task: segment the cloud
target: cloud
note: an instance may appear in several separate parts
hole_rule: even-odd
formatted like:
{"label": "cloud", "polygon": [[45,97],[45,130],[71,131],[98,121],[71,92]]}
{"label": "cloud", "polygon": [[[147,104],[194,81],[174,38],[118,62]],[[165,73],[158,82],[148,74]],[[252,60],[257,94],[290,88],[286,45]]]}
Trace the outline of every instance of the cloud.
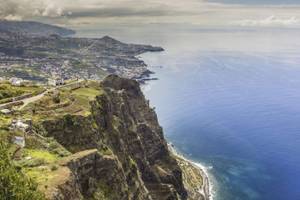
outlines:
{"label": "cloud", "polygon": [[10,14],[4,17],[3,18],[3,19],[11,21],[21,21],[22,19],[22,17],[18,15],[14,15]]}
{"label": "cloud", "polygon": [[63,8],[57,0],[0,0],[0,18],[8,20],[20,20],[24,18],[29,18],[37,16],[50,17],[55,17],[62,16],[64,12]]}
{"label": "cloud", "polygon": [[201,9],[203,0],[187,0],[185,3],[180,0],[104,0],[0,0],[0,18],[5,18],[9,16],[18,16],[23,18],[42,17],[52,17],[54,18],[62,16],[71,15],[75,18],[78,17],[98,17],[102,18],[107,17],[116,17],[149,16],[154,17],[152,16],[181,15],[194,15],[202,12]]}
{"label": "cloud", "polygon": [[[249,26],[288,26],[297,25],[300,18],[299,6],[253,6],[217,3],[204,0],[106,0],[0,0],[0,19],[15,20],[37,20],[48,23],[59,24],[64,24],[67,26],[80,26],[118,24],[138,24],[161,23],[166,23],[191,24],[197,26],[226,26],[230,25]],[[249,19],[248,16],[254,16]],[[264,16],[272,16],[267,18]]]}
{"label": "cloud", "polygon": [[246,19],[248,20],[242,20],[234,22],[233,24],[243,26],[299,26],[300,24],[300,20],[298,19],[294,16],[287,18],[279,18],[273,15],[264,19],[252,20]]}

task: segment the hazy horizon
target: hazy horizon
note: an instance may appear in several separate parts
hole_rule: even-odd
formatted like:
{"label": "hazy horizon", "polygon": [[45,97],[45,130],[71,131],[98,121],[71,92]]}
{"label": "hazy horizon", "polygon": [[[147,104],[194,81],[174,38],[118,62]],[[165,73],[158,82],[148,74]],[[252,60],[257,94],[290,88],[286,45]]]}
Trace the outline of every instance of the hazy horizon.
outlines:
{"label": "hazy horizon", "polygon": [[294,0],[290,0],[286,1],[280,0],[273,1],[269,0],[258,1],[242,0],[188,0],[183,2],[178,0],[167,0],[163,1],[155,0],[117,0],[113,1],[103,0],[6,0],[0,0],[0,19],[13,20],[30,20],[43,22],[57,25],[78,28],[86,28],[98,26],[100,27],[129,25],[134,26],[138,26],[158,23],[163,24],[175,24],[179,26],[183,24],[198,27],[228,27],[232,26],[245,27],[267,27],[290,28],[300,28],[300,3]]}

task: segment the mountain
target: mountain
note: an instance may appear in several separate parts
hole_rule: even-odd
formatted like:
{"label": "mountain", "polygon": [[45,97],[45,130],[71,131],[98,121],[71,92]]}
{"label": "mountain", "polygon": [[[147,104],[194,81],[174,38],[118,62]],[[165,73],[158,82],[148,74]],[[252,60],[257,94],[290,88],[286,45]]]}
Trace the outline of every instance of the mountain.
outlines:
{"label": "mountain", "polygon": [[35,36],[48,36],[54,34],[62,36],[66,36],[70,35],[75,34],[75,31],[69,29],[56,26],[52,25],[45,24],[37,22],[29,21],[14,21],[0,20],[0,31],[15,32],[13,33],[25,34]]}

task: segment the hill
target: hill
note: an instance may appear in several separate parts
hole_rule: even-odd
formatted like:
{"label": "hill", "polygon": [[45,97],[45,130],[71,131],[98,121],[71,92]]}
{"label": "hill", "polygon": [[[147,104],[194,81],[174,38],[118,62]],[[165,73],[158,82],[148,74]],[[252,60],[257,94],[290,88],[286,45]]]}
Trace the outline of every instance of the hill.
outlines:
{"label": "hill", "polygon": [[27,21],[14,21],[0,20],[0,31],[4,31],[17,33],[30,35],[39,36],[48,36],[54,34],[56,34],[62,36],[66,36],[70,35],[75,34],[75,31],[65,28],[52,25],[45,24],[37,22]]}

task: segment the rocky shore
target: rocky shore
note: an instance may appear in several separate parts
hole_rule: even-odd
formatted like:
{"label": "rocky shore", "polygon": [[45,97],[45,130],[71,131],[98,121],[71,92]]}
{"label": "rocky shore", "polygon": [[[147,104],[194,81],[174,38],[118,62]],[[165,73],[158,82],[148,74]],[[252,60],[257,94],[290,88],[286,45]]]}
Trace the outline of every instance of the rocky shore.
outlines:
{"label": "rocky shore", "polygon": [[193,200],[191,199],[208,200],[213,200],[213,197],[211,193],[211,189],[212,185],[210,181],[207,173],[205,169],[205,167],[198,163],[196,163],[186,158],[182,155],[176,151],[173,146],[169,144],[168,146],[170,151],[174,156],[178,163],[180,168],[181,168],[183,176],[183,182],[186,189],[188,193],[188,199]]}

